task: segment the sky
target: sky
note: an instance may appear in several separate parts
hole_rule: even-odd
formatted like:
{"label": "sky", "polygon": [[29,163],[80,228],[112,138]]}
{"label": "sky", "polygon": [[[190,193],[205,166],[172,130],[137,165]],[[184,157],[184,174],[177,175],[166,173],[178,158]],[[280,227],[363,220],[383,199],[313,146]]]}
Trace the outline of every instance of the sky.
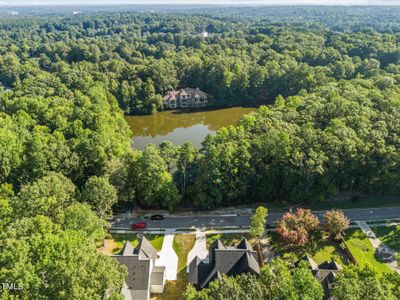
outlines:
{"label": "sky", "polygon": [[296,5],[294,4],[301,5],[400,5],[400,0],[246,0],[170,0],[112,0],[114,1],[106,0],[0,0],[0,6],[26,6],[49,5],[105,5],[128,4],[134,5],[135,4],[164,4],[166,5],[171,4],[175,5],[180,4],[203,4],[236,5]]}

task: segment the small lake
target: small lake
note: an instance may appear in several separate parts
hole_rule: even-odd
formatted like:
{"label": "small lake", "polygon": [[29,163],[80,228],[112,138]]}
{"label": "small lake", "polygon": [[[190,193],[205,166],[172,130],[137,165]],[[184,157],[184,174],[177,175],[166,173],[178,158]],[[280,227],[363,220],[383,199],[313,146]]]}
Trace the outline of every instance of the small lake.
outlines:
{"label": "small lake", "polygon": [[255,107],[235,107],[231,108],[201,111],[165,111],[157,113],[153,115],[137,116],[127,116],[125,117],[130,126],[133,133],[133,148],[143,150],[146,145],[150,143],[158,145],[164,141],[170,141],[177,145],[181,145],[187,141],[191,141],[196,147],[200,147],[201,143],[208,134],[215,134],[217,130],[223,127],[237,123],[244,114],[257,110]]}

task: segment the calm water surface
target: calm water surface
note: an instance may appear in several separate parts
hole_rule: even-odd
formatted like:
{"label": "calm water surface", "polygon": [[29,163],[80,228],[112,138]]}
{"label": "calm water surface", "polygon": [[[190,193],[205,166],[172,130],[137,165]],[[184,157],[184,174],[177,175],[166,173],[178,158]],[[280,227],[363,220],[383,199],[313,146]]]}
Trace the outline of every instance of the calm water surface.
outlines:
{"label": "calm water surface", "polygon": [[215,134],[219,128],[234,124],[245,114],[256,110],[258,108],[239,107],[205,111],[168,111],[160,112],[154,115],[138,116],[125,116],[133,133],[133,147],[142,151],[147,144],[152,143],[158,145],[164,141],[170,141],[177,145],[181,145],[187,141],[191,141],[196,147],[200,147],[201,143],[208,134]]}

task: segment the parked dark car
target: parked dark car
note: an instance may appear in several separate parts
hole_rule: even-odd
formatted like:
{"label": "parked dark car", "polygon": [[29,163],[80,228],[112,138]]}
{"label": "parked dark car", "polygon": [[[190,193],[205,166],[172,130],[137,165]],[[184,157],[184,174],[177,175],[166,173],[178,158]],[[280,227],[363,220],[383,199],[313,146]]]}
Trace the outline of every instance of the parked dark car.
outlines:
{"label": "parked dark car", "polygon": [[147,226],[148,225],[144,222],[138,222],[140,223],[135,223],[131,225],[131,228],[134,229],[145,229]]}
{"label": "parked dark car", "polygon": [[165,217],[162,215],[153,215],[149,218],[152,220],[163,220]]}

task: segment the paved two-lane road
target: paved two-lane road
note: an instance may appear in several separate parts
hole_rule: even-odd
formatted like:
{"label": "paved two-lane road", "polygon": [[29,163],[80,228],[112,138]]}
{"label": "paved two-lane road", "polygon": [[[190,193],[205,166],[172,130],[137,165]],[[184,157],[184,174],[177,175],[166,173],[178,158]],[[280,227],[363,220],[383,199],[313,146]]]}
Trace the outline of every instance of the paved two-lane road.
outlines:
{"label": "paved two-lane road", "polygon": [[[164,220],[158,221],[146,220],[149,229],[183,228],[209,228],[234,227],[238,226],[242,227],[246,227],[250,225],[250,215],[241,215],[237,216],[229,215],[212,216],[204,215],[198,216],[195,215],[191,216],[167,216]],[[383,220],[400,219],[400,207],[388,207],[386,208],[351,209],[343,210],[346,216],[352,221],[366,221]],[[141,222],[144,220],[125,216],[117,216],[112,222],[112,229],[130,229],[130,225],[136,222]],[[282,215],[282,213],[270,213],[268,216],[268,224],[274,224]],[[324,213],[324,211],[316,211],[315,214],[320,218]]]}

